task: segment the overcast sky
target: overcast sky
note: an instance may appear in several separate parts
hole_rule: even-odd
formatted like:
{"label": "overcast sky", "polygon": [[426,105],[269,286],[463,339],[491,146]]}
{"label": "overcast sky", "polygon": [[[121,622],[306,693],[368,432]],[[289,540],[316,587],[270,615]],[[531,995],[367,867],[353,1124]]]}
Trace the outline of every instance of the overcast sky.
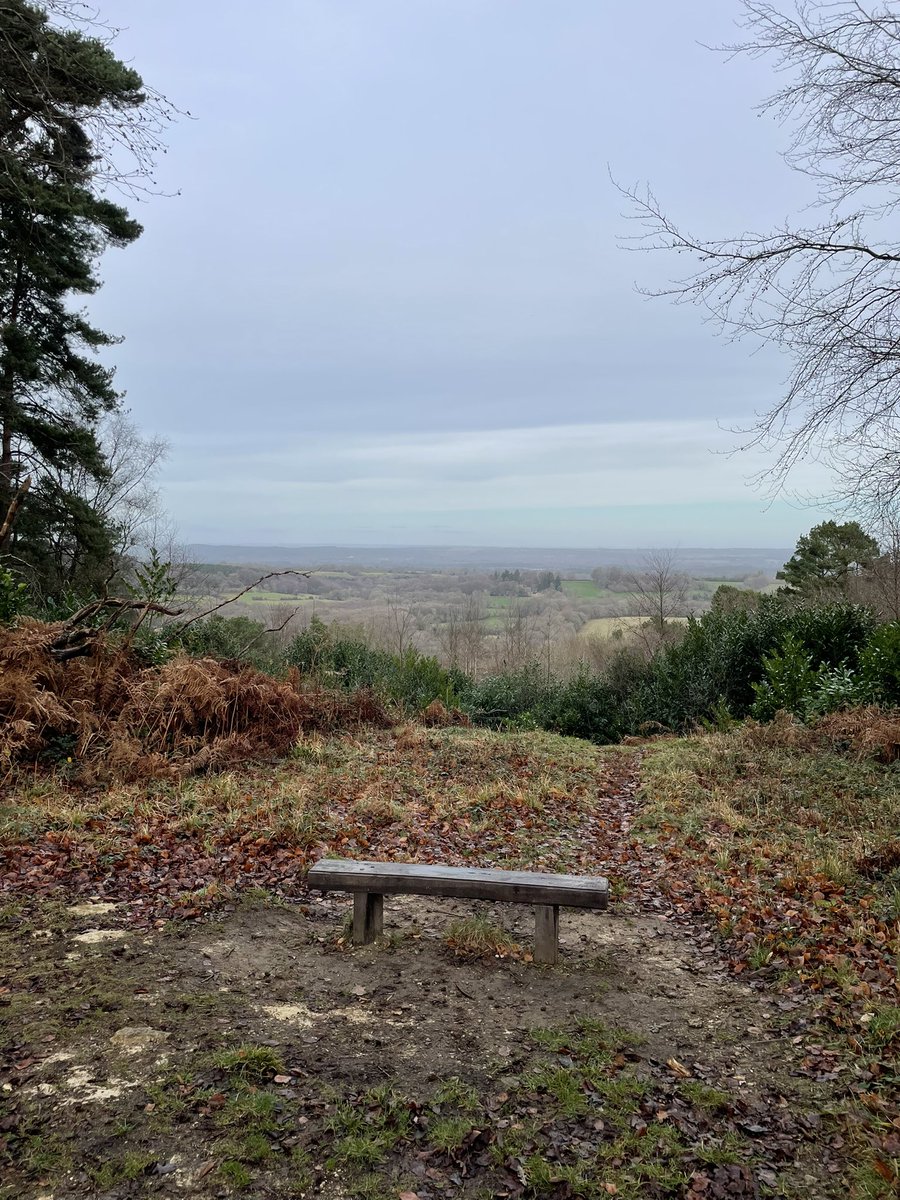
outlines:
{"label": "overcast sky", "polygon": [[[141,428],[168,438],[173,450],[161,479],[165,499],[186,541],[253,543],[788,546],[823,514],[783,499],[773,503],[746,482],[765,463],[747,452],[730,458],[737,428],[778,397],[786,363],[716,339],[699,311],[641,298],[633,285],[661,283],[685,264],[625,251],[618,240],[630,231],[608,173],[628,183],[649,179],[675,218],[707,235],[767,226],[810,198],[779,158],[785,132],[753,110],[774,84],[769,64],[727,59],[703,46],[734,39],[739,0],[646,0],[640,5],[563,0],[263,0],[251,10],[231,0],[98,0],[107,19],[122,27],[116,50],[190,115],[172,128],[159,179],[171,196],[137,206],[146,231],[138,243],[103,260],[105,287],[92,306],[101,326],[126,338],[115,352],[119,383]],[[793,482],[801,494],[822,489],[813,468]]]}

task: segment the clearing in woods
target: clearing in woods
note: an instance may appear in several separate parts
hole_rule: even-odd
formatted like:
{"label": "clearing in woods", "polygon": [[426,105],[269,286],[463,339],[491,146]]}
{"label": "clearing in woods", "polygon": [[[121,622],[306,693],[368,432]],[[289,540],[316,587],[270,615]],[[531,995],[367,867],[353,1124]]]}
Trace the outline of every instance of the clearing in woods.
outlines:
{"label": "clearing in woods", "polygon": [[[607,749],[541,734],[499,734],[409,726],[348,736],[303,738],[292,761],[182,782],[123,786],[87,796],[57,779],[33,779],[3,801],[0,958],[0,1196],[27,1198],[193,1196],[435,1198],[450,1196],[687,1198],[889,1196],[895,1193],[900,1130],[896,1107],[896,939],[900,894],[860,865],[875,840],[898,824],[896,769],[813,747],[745,733]],[[559,968],[531,963],[532,909],[405,897],[386,900],[384,941],[361,949],[347,945],[348,897],[307,894],[304,868],[323,853],[610,875],[615,890],[609,913],[563,911]]]}

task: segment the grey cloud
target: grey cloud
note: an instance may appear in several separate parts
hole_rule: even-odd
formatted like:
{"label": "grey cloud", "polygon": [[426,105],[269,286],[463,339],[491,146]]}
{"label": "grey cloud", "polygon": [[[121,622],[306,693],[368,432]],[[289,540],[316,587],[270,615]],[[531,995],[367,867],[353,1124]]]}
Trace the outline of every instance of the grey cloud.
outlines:
{"label": "grey cloud", "polygon": [[[186,539],[199,539],[199,497],[206,497],[203,538],[227,538],[232,515],[221,500],[236,477],[261,502],[248,534],[291,524],[300,486],[340,504],[338,517],[314,516],[330,538],[363,526],[393,487],[393,504],[416,504],[413,484],[446,489],[450,511],[431,516],[431,527],[459,528],[454,509],[468,489],[483,489],[485,512],[505,480],[546,479],[551,509],[603,492],[613,471],[622,500],[635,505],[655,472],[671,490],[694,494],[698,472],[733,497],[730,481],[708,461],[717,421],[731,423],[772,402],[783,371],[777,357],[716,343],[696,312],[643,301],[631,282],[661,283],[680,265],[623,252],[616,239],[628,231],[607,167],[626,180],[650,175],[678,215],[711,232],[762,223],[797,203],[795,186],[776,154],[784,136],[752,111],[773,81],[764,62],[726,65],[700,44],[728,40],[738,0],[650,0],[641,7],[515,0],[269,0],[253,12],[216,0],[103,0],[104,15],[124,28],[118,49],[194,117],[176,124],[160,174],[161,188],[181,194],[141,206],[146,233],[137,246],[104,259],[105,288],[92,304],[101,325],[127,337],[112,355],[136,419],[176,445],[164,482]],[[645,421],[648,434],[605,449],[595,425]],[[570,442],[527,443],[517,431],[584,425]],[[525,486],[510,488],[522,526],[535,526]],[[515,534],[515,516],[495,516],[497,537]],[[685,438],[659,433],[659,421],[684,421]],[[417,461],[416,436],[430,447]]]}

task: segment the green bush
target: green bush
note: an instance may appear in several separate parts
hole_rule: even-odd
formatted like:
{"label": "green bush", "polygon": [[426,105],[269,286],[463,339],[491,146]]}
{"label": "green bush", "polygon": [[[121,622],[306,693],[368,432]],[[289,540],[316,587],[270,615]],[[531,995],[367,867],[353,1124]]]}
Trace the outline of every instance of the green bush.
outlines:
{"label": "green bush", "polygon": [[790,627],[809,652],[814,667],[837,667],[845,663],[855,668],[860,656],[876,629],[877,621],[873,611],[861,605],[846,603],[833,603],[814,607],[794,609],[791,613]]}
{"label": "green bush", "polygon": [[475,723],[497,728],[538,728],[546,725],[549,692],[552,686],[547,681],[545,671],[534,663],[517,670],[487,676],[470,685],[464,697],[464,708]]}
{"label": "green bush", "polygon": [[568,681],[548,690],[545,718],[545,727],[558,734],[583,738],[599,743],[607,743],[619,740],[631,727],[631,715],[622,696],[615,691],[606,676],[584,670]]}
{"label": "green bush", "polygon": [[[756,696],[750,713],[759,720],[768,720],[781,708],[807,720],[842,709],[868,704],[900,705],[900,624],[895,622],[873,628],[868,619],[849,626],[846,609],[855,618],[855,606],[828,606],[819,610],[802,610],[794,624],[796,631],[788,633],[777,651],[763,657],[764,678],[753,685]],[[815,661],[808,648],[811,641],[818,646],[820,659],[827,655],[832,660],[843,650],[841,661]],[[865,642],[860,636],[867,631]]]}
{"label": "green bush", "polygon": [[797,714],[808,721],[827,713],[876,702],[876,697],[871,687],[861,673],[844,665],[836,668],[822,667],[817,673],[812,687],[804,698]]}
{"label": "green bush", "polygon": [[0,624],[10,624],[27,609],[29,602],[28,590],[26,584],[20,580],[10,570],[0,568]]}
{"label": "green bush", "polygon": [[875,700],[885,706],[900,706],[900,622],[895,621],[880,626],[873,632],[859,658],[860,674]]}
{"label": "green bush", "polygon": [[819,673],[813,669],[810,654],[793,633],[788,633],[779,649],[763,657],[764,678],[754,684],[755,698],[750,715],[761,721],[771,720],[779,710],[784,710],[801,715],[807,706],[819,680]]}
{"label": "green bush", "polygon": [[329,625],[314,617],[306,630],[295,636],[285,654],[285,664],[320,679],[326,684],[352,690],[362,687],[371,688],[387,698],[418,711],[437,699],[449,707],[457,707],[470,682],[459,670],[444,668],[435,657],[423,655],[413,647],[400,656],[371,647],[363,638],[339,626]]}
{"label": "green bush", "polygon": [[463,698],[463,707],[475,723],[498,728],[534,729],[541,728],[566,736],[573,736],[604,743],[618,740],[628,729],[628,710],[608,676],[585,669],[570,680],[548,679],[544,668],[537,664],[530,664],[516,671],[487,676],[471,686]]}
{"label": "green bush", "polygon": [[205,657],[243,662],[268,672],[278,672],[282,667],[282,655],[265,632],[266,626],[261,622],[245,616],[224,617],[218,613],[188,626],[182,631],[176,626],[169,627],[167,640],[172,649],[180,649],[193,657]]}
{"label": "green bush", "polygon": [[[811,672],[845,666],[855,669],[876,623],[872,612],[857,604],[831,604],[815,608],[801,608],[783,598],[762,596],[755,610],[711,611],[690,621],[682,641],[659,652],[637,684],[632,699],[632,720],[657,723],[679,733],[716,718],[716,713],[726,710],[736,719],[765,710],[767,701],[758,698],[756,687],[767,679],[766,660],[781,654],[789,637],[797,669],[801,660]],[[779,686],[788,687],[786,674]]]}

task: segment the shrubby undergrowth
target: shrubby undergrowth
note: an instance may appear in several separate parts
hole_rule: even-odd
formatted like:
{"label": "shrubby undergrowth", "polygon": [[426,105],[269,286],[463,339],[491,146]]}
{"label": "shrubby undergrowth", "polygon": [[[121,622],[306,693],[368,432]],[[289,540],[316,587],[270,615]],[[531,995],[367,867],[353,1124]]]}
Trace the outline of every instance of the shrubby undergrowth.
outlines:
{"label": "shrubby undergrowth", "polygon": [[[127,645],[131,670],[146,670],[146,686],[175,661],[217,660],[229,668],[229,680],[249,668],[276,680],[297,681],[323,696],[364,694],[414,715],[434,704],[476,724],[496,728],[543,729],[604,744],[635,735],[668,731],[681,734],[701,726],[723,728],[748,717],[767,722],[783,710],[808,723],[838,710],[862,706],[900,707],[900,622],[878,624],[869,608],[844,602],[805,608],[777,597],[762,597],[754,608],[716,609],[689,621],[680,638],[665,642],[650,658],[637,644],[614,647],[601,670],[586,663],[569,678],[555,677],[537,663],[476,679],[412,648],[400,656],[371,646],[363,633],[317,620],[279,649],[260,623],[249,618],[214,615],[180,629],[176,623],[117,634]],[[14,611],[19,595],[7,594],[7,607]],[[242,720],[238,705],[229,721]],[[16,718],[32,719],[16,709]]]}
{"label": "shrubby undergrowth", "polygon": [[[554,678],[538,663],[475,679],[411,648],[401,656],[370,646],[363,635],[316,619],[278,655],[254,642],[252,664],[271,671],[293,668],[331,688],[367,688],[415,713],[434,701],[463,711],[474,723],[494,727],[541,728],[602,743],[661,729],[681,733],[703,725],[721,725],[750,716],[766,721],[783,709],[805,720],[858,704],[900,706],[900,623],[880,624],[865,606],[843,602],[804,608],[776,596],[762,598],[753,609],[714,610],[689,621],[683,636],[648,659],[635,645],[616,648],[602,670],[586,665],[569,678]],[[192,628],[184,647],[191,652],[236,657],[239,643],[252,642],[254,621],[216,617]]]}
{"label": "shrubby undergrowth", "polygon": [[449,708],[461,706],[469,684],[468,678],[456,668],[446,669],[434,657],[423,655],[413,647],[398,655],[371,647],[361,636],[314,618],[303,632],[293,638],[284,655],[284,664],[308,675],[313,675],[329,685],[355,690],[361,687],[373,689],[389,699],[418,711],[437,699]]}

